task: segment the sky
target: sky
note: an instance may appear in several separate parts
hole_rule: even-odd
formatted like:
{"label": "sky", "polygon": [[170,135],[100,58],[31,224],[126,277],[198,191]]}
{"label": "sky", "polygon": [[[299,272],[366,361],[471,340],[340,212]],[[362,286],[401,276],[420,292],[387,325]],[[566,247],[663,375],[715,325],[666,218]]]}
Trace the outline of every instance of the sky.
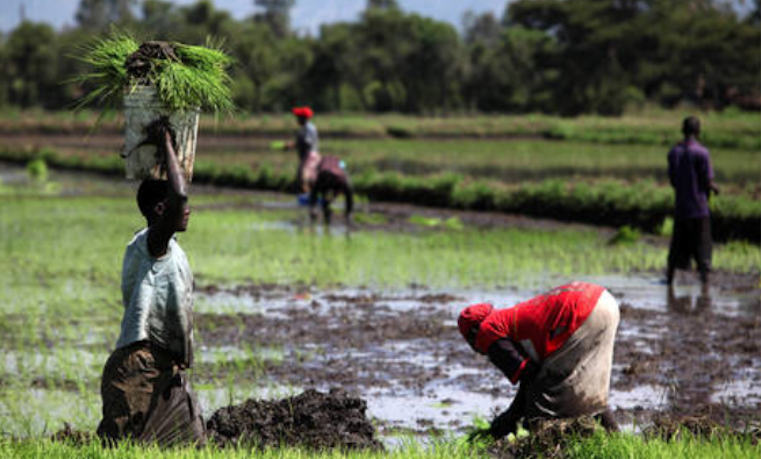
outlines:
{"label": "sky", "polygon": [[[20,21],[21,8],[23,4],[27,20],[49,23],[58,29],[75,24],[74,15],[81,0],[0,0],[0,31],[7,32],[14,29]],[[317,35],[320,24],[341,21],[355,21],[366,6],[366,0],[296,0],[296,4],[291,13],[292,26],[299,32]],[[459,28],[463,13],[468,10],[480,13],[492,11],[497,17],[501,17],[508,0],[396,0],[403,10],[451,23]],[[235,18],[242,19],[255,13],[254,0],[213,0],[217,8],[230,11]],[[175,0],[171,2],[184,5],[195,3],[196,0]]]}

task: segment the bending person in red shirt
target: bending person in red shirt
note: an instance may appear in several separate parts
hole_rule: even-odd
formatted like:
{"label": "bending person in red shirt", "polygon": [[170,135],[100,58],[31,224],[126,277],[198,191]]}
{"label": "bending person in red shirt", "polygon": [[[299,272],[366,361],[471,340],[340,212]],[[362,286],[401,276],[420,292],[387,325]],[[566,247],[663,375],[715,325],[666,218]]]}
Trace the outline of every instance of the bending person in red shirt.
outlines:
{"label": "bending person in red shirt", "polygon": [[506,309],[494,309],[491,304],[477,304],[463,309],[458,320],[459,331],[475,351],[488,357],[514,384],[520,383],[518,392],[510,407],[494,419],[490,428],[485,432],[497,439],[515,431],[522,417],[529,421],[539,418],[567,418],[594,414],[608,431],[615,431],[619,429],[607,405],[615,335],[619,321],[618,304],[611,294],[601,286],[582,282],[573,282]]}

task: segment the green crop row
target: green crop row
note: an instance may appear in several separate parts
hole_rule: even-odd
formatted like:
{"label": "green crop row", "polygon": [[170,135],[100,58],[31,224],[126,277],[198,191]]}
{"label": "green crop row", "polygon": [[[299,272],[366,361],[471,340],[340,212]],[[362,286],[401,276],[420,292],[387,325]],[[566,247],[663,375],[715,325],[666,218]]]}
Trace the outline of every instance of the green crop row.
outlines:
{"label": "green crop row", "polygon": [[[610,180],[577,183],[556,179],[510,187],[484,180],[474,180],[452,173],[435,176],[409,176],[394,172],[379,173],[368,169],[352,177],[355,191],[374,200],[404,202],[428,206],[509,212],[539,217],[609,226],[630,226],[656,233],[673,210],[673,191],[652,181],[641,181],[632,183]],[[292,171],[277,170],[263,162],[256,169],[240,165],[223,165],[201,161],[196,164],[193,181],[223,186],[284,191],[292,191]],[[742,195],[721,195],[712,199],[713,233],[716,240],[744,239],[757,243],[761,240],[761,202]],[[40,158],[57,167],[88,170],[117,175],[122,174],[122,162],[117,156],[85,158],[61,155],[51,150],[0,150],[0,158],[17,162],[26,162]]]}
{"label": "green crop row", "polygon": [[[669,145],[680,139],[680,122],[687,112],[643,112],[616,118],[585,116],[571,119],[548,115],[496,116],[477,115],[473,116],[419,117],[401,115],[333,114],[319,114],[315,121],[323,137],[342,138],[487,138],[530,137],[611,144]],[[0,134],[43,133],[56,134],[89,132],[97,119],[98,113],[88,112],[80,114],[8,111],[0,114]],[[761,149],[757,114],[705,113],[699,115],[703,120],[703,140],[713,147],[753,150]],[[201,120],[202,129],[219,135],[271,137],[292,136],[297,126],[291,116],[284,114],[251,116],[245,113],[225,118],[204,115]],[[120,117],[112,113],[97,128],[102,132],[121,133],[123,129]]]}

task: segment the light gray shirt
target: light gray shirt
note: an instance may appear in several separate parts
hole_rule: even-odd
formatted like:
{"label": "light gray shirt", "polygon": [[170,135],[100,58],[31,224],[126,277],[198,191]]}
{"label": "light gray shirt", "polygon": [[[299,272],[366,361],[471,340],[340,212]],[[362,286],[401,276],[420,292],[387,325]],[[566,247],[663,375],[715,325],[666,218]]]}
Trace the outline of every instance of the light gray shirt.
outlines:
{"label": "light gray shirt", "polygon": [[125,251],[122,273],[122,297],[125,310],[121,325],[121,332],[116,347],[121,348],[138,341],[148,341],[173,354],[178,362],[188,367],[193,364],[193,325],[192,321],[193,277],[186,255],[174,238],[170,240],[166,254],[159,258],[152,257],[148,251],[147,242],[148,229],[146,228],[135,235]]}
{"label": "light gray shirt", "polygon": [[296,143],[300,161],[304,161],[311,151],[319,151],[319,142],[317,129],[312,122],[307,122],[298,130]]}

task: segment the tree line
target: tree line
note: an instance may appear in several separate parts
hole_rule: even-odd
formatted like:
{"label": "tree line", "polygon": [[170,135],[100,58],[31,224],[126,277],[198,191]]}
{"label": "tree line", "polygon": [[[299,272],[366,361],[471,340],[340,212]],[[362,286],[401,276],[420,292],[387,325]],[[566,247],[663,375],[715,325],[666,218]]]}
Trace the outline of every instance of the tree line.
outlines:
{"label": "tree line", "polygon": [[223,40],[223,46],[237,61],[232,70],[232,87],[237,107],[246,112],[279,112],[298,104],[309,104],[319,111],[358,111],[433,114],[455,112],[541,112],[568,115],[587,113],[618,115],[632,105],[651,103],[669,107],[685,102],[717,110],[732,105],[759,110],[759,77],[761,73],[761,0],[756,0],[741,14],[728,0],[515,0],[507,3],[503,15],[465,13],[460,31],[451,24],[404,11],[395,0],[369,0],[357,21],[323,24],[316,36],[293,32],[289,15],[297,0],[252,0],[257,8],[253,16],[240,20],[206,0],[182,7],[165,0],[80,0],[75,26],[58,31],[47,24],[24,21],[0,39],[0,107],[60,109],[70,107],[86,90],[70,80],[84,70],[75,57],[93,37],[106,34],[114,27],[143,39],[162,39],[202,45],[209,36]]}

